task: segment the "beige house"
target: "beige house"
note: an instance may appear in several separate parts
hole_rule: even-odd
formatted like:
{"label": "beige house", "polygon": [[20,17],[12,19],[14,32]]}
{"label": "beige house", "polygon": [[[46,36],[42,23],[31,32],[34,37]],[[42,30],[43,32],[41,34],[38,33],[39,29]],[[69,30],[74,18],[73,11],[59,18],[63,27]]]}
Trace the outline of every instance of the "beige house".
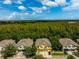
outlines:
{"label": "beige house", "polygon": [[16,45],[15,41],[11,39],[5,39],[7,40],[2,40],[0,43],[0,50],[1,52],[4,48],[5,47],[9,45],[10,44]]}
{"label": "beige house", "polygon": [[76,40],[79,45],[79,39],[76,39]]}
{"label": "beige house", "polygon": [[16,47],[16,44],[14,40],[10,39],[8,39],[0,41],[0,58],[1,56],[1,51],[5,49],[4,48],[11,44],[15,45]]}
{"label": "beige house", "polygon": [[24,47],[31,47],[33,43],[33,39],[27,38],[29,39],[21,39],[17,44],[18,51],[19,50],[24,50]]}
{"label": "beige house", "polygon": [[46,58],[48,58],[52,57],[51,54],[51,50],[52,50],[50,41],[48,40],[50,39],[44,38],[39,38],[41,39],[37,39],[35,43],[35,45],[37,48],[37,53],[35,54],[42,55]]}
{"label": "beige house", "polygon": [[67,38],[62,38],[59,40],[62,46],[63,46],[63,50],[66,52],[67,51],[75,51],[78,45],[78,44],[71,39]]}

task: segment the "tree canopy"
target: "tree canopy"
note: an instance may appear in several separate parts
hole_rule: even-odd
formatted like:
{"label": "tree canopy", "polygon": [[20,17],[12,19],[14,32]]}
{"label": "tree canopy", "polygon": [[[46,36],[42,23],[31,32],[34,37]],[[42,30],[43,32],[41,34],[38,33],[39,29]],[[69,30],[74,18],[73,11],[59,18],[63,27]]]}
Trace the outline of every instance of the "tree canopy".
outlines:
{"label": "tree canopy", "polygon": [[31,47],[25,47],[25,48],[23,52],[23,53],[27,58],[31,57],[35,55],[37,50],[35,46],[34,45]]}

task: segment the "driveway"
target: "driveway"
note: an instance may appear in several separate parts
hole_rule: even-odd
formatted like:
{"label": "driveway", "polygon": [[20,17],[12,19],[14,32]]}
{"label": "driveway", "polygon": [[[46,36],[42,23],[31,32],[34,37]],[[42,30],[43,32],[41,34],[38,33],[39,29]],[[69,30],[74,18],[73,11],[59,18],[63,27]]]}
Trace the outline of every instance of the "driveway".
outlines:
{"label": "driveway", "polygon": [[73,51],[68,51],[67,54],[69,55],[73,55],[72,52]]}
{"label": "driveway", "polygon": [[22,50],[21,52],[19,52],[11,59],[27,59],[23,54]]}
{"label": "driveway", "polygon": [[73,56],[77,59],[79,59],[79,57],[75,56],[72,52],[73,51],[68,51],[68,53],[67,51],[68,55],[72,55]]}

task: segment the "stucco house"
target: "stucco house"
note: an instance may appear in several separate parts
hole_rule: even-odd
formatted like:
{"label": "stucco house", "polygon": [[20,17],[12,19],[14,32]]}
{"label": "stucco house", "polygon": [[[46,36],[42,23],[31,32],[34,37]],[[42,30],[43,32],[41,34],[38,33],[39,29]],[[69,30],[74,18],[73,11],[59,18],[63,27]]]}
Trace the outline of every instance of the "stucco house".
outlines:
{"label": "stucco house", "polygon": [[8,39],[0,41],[0,58],[1,56],[1,51],[5,49],[4,48],[11,44],[15,45],[16,47],[16,44],[14,40],[10,39]]}
{"label": "stucco house", "polygon": [[76,40],[79,45],[79,39],[76,39]]}
{"label": "stucco house", "polygon": [[28,38],[26,39],[21,39],[17,44],[18,51],[19,50],[24,50],[24,47],[31,47],[33,43],[33,39]]}
{"label": "stucco house", "polygon": [[52,57],[51,54],[51,50],[52,50],[50,41],[48,40],[50,39],[44,38],[39,38],[41,39],[37,39],[35,43],[36,48],[37,46],[37,50],[36,54],[38,55],[42,55],[46,58],[48,58]]}
{"label": "stucco house", "polygon": [[16,44],[14,40],[10,39],[8,39],[0,41],[0,50],[1,52],[4,48],[5,47],[11,44],[15,45],[16,47]]}
{"label": "stucco house", "polygon": [[67,38],[61,38],[59,41],[63,47],[64,52],[66,53],[68,51],[76,51],[76,49],[78,45],[78,44],[71,39]]}

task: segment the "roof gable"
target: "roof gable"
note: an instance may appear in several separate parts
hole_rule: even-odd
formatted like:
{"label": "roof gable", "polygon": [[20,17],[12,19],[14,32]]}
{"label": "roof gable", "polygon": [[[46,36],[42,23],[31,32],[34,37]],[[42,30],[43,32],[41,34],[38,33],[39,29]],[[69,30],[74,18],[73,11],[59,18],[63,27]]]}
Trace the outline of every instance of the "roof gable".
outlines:
{"label": "roof gable", "polygon": [[32,46],[33,42],[33,39],[27,38],[29,39],[21,39],[17,44],[17,46],[28,46],[26,47]]}
{"label": "roof gable", "polygon": [[58,41],[60,42],[62,46],[66,46],[73,45],[77,46],[78,44],[71,39],[67,38],[62,38]]}
{"label": "roof gable", "polygon": [[50,39],[44,38],[39,38],[41,39],[37,39],[35,43],[36,46],[40,46],[43,45],[47,46],[51,46],[51,44],[49,40]]}

